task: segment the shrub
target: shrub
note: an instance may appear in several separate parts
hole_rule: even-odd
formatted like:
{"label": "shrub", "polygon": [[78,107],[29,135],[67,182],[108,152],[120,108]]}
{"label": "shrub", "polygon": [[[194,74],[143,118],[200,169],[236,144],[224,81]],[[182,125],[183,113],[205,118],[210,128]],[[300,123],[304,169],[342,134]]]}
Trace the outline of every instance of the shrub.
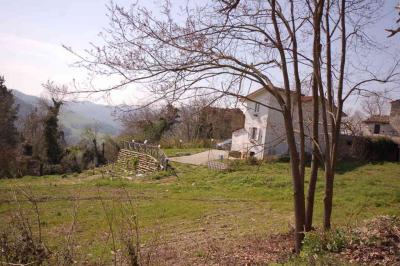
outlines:
{"label": "shrub", "polygon": [[228,160],[228,167],[229,171],[238,171],[240,168],[241,163],[240,160]]}
{"label": "shrub", "polygon": [[398,146],[395,142],[388,138],[382,137],[372,137],[368,138],[364,137],[358,137],[360,138],[355,138],[352,144],[352,154],[355,158],[363,160],[372,161],[398,161]]}
{"label": "shrub", "polygon": [[290,156],[287,154],[283,155],[279,156],[279,157],[277,161],[280,162],[290,162]]}
{"label": "shrub", "polygon": [[260,165],[262,161],[258,159],[254,156],[249,156],[246,161],[248,161],[246,162],[250,165]]}
{"label": "shrub", "polygon": [[[32,264],[32,260],[36,265],[40,265],[49,258],[50,254],[45,246],[37,237],[32,235],[32,231],[29,230],[20,224],[14,225],[1,233],[0,240],[0,257],[5,263],[3,264],[16,265],[25,265]],[[21,264],[11,264],[16,262]]]}
{"label": "shrub", "polygon": [[133,157],[131,160],[130,164],[131,164],[134,171],[137,171],[138,166],[139,162],[139,158],[137,157]]}
{"label": "shrub", "polygon": [[156,172],[151,175],[151,179],[158,180],[160,180],[166,177],[169,177],[176,174],[174,172],[171,168],[170,170],[164,171],[160,171]]}
{"label": "shrub", "polygon": [[332,252],[336,253],[342,251],[346,246],[348,242],[345,236],[345,234],[342,230],[336,229],[338,230],[332,230],[327,232],[319,231],[315,231],[306,233],[303,241],[303,245],[302,256],[305,257],[313,257],[316,255],[321,255],[328,252]]}
{"label": "shrub", "polygon": [[63,171],[66,173],[76,172],[80,173],[82,169],[80,164],[79,161],[79,160],[81,156],[81,152],[78,150],[74,148],[72,148],[66,150],[65,155],[62,159],[61,162],[62,168],[63,166]]}

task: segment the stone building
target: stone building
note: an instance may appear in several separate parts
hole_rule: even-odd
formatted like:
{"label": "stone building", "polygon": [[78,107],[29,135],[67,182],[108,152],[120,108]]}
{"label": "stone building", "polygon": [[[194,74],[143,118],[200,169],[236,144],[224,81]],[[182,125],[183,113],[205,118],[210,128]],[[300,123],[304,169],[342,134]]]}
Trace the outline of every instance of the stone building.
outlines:
{"label": "stone building", "polygon": [[390,115],[376,115],[372,116],[365,120],[363,122],[362,134],[365,136],[380,136],[389,137],[396,141],[396,142],[400,143],[400,99],[391,102],[391,108]]}

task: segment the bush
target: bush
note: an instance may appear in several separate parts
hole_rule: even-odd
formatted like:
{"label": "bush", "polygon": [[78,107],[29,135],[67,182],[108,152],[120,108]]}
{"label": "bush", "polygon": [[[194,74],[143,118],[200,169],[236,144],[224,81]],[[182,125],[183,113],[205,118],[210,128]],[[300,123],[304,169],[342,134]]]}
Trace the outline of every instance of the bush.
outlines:
{"label": "bush", "polygon": [[228,160],[228,167],[229,171],[238,171],[240,168],[241,163],[240,160]]}
{"label": "bush", "polygon": [[137,157],[133,157],[129,163],[130,163],[130,165],[134,171],[137,171],[138,166],[139,162],[139,158]]}
{"label": "bush", "polygon": [[290,162],[290,156],[287,154],[279,156],[278,160],[276,161],[279,162],[283,162],[287,163]]}
{"label": "bush", "polygon": [[345,234],[342,230],[336,229],[338,230],[332,230],[327,232],[319,231],[315,231],[306,233],[303,241],[303,245],[302,256],[307,257],[312,257],[316,255],[320,255],[328,252],[332,252],[337,253],[342,251],[346,246],[348,242],[345,236]]}
{"label": "bush", "polygon": [[151,179],[158,180],[160,180],[166,177],[171,177],[169,176],[174,175],[173,171],[169,170],[167,171],[161,171],[155,172],[155,173],[151,175]]}
{"label": "bush", "polygon": [[78,149],[72,148],[71,149],[67,149],[65,153],[65,156],[62,158],[61,163],[63,170],[64,173],[70,173],[75,172],[79,173],[83,170],[80,163],[82,155],[81,153]]}
{"label": "bush", "polygon": [[254,156],[249,156],[246,160],[246,162],[250,165],[259,165],[263,162],[262,161],[258,159]]}
{"label": "bush", "polygon": [[392,140],[388,138],[382,137],[372,137],[368,138],[364,137],[355,138],[352,144],[352,154],[355,158],[368,161],[398,161],[399,152],[398,145]]}
{"label": "bush", "polygon": [[48,164],[44,165],[43,173],[46,175],[55,174],[60,174],[60,175],[64,173],[64,167],[60,164]]}

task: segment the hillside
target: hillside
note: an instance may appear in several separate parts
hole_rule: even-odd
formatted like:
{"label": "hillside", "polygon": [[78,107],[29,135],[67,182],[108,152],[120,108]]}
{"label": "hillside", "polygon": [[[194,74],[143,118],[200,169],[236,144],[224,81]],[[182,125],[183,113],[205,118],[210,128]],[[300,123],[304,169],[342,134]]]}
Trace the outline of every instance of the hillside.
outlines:
{"label": "hillside", "polygon": [[[61,109],[60,120],[61,124],[64,128],[66,136],[66,141],[71,144],[78,142],[84,129],[88,127],[96,127],[100,135],[117,135],[121,129],[121,123],[113,116],[114,107],[110,106],[93,103],[88,101],[82,102],[66,102]],[[12,90],[16,98],[16,102],[19,107],[18,113],[20,122],[38,105],[40,98],[36,96],[28,95],[16,90]]]}

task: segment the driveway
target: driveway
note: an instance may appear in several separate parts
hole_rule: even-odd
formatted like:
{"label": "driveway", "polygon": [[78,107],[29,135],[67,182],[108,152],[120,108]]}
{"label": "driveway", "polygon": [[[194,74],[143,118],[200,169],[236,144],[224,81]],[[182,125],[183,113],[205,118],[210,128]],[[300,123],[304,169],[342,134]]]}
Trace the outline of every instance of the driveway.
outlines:
{"label": "driveway", "polygon": [[197,165],[207,165],[208,161],[210,161],[217,160],[221,158],[220,156],[222,155],[224,159],[228,158],[228,152],[223,150],[212,149],[212,150],[207,151],[191,155],[178,157],[170,157],[169,160],[172,161],[182,163]]}

